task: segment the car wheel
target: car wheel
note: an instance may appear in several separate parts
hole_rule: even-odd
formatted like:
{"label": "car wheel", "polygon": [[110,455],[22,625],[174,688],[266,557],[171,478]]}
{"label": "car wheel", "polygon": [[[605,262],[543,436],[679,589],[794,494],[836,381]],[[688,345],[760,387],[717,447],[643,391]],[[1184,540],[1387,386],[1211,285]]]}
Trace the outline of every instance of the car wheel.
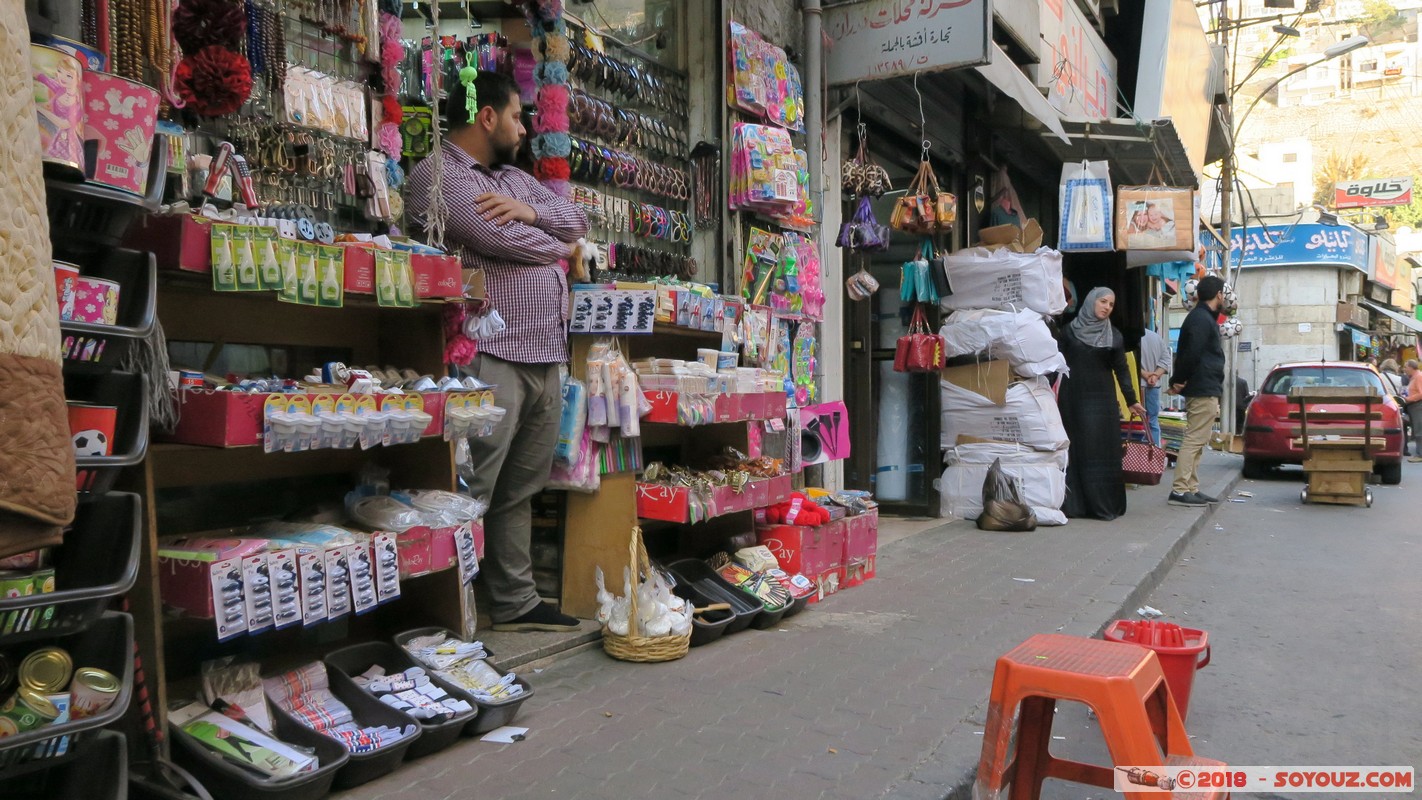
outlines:
{"label": "car wheel", "polygon": [[1396,463],[1382,464],[1377,465],[1376,471],[1384,485],[1399,485],[1402,480],[1402,465],[1400,461]]}
{"label": "car wheel", "polygon": [[1270,465],[1259,460],[1246,458],[1243,463],[1242,474],[1244,478],[1257,480],[1265,478],[1270,470]]}

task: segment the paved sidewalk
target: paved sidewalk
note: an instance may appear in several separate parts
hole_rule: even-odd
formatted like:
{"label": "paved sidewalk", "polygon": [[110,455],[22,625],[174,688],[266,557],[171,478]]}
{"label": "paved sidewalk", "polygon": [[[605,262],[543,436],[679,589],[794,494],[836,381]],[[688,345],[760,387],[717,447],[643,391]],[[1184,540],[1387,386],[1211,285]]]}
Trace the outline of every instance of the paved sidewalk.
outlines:
{"label": "paved sidewalk", "polygon": [[[668,664],[642,665],[612,661],[599,650],[584,651],[534,672],[535,664],[521,668],[537,690],[515,724],[530,727],[527,740],[510,746],[464,741],[341,797],[398,800],[449,798],[568,798],[618,800],[633,798],[966,798],[981,744],[982,715],[996,657],[1035,632],[1093,635],[1159,583],[1193,533],[1208,522],[1209,513],[1165,505],[1168,486],[1132,490],[1128,516],[1110,523],[1077,522],[1028,534],[982,533],[969,523],[947,523],[880,548],[877,579],[826,599],[774,630],[740,632]],[[1207,492],[1225,494],[1238,478],[1239,458],[1208,452],[1201,481]]]}

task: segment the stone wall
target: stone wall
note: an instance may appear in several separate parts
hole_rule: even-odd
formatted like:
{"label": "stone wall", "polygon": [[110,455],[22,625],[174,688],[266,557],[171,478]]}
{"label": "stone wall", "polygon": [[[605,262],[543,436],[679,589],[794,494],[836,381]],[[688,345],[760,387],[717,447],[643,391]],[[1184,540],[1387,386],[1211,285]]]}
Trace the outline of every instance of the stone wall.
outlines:
{"label": "stone wall", "polygon": [[798,57],[803,58],[803,20],[798,0],[729,0],[730,18],[760,33],[765,39],[778,46],[792,50]]}

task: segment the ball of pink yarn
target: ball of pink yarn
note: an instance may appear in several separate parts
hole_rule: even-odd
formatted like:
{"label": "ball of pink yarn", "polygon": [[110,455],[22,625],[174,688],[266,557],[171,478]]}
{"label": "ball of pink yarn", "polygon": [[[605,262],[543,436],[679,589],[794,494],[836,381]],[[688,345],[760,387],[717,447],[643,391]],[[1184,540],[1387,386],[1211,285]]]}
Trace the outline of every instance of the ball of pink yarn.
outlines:
{"label": "ball of pink yarn", "polygon": [[382,124],[379,134],[380,149],[392,158],[400,158],[403,147],[403,140],[398,126],[392,123]]}

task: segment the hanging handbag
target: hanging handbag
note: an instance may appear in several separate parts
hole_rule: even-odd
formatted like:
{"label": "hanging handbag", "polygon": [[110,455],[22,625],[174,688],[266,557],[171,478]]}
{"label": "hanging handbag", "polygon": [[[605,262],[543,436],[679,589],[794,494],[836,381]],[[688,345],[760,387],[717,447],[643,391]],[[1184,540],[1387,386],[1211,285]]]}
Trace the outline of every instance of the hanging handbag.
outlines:
{"label": "hanging handbag", "polygon": [[921,234],[932,234],[952,227],[957,217],[957,199],[953,194],[941,191],[929,160],[921,160],[918,171],[909,186],[905,195],[896,202],[891,222],[893,228],[910,233]]}
{"label": "hanging handbag", "polygon": [[1123,443],[1122,474],[1124,483],[1151,486],[1155,486],[1160,483],[1166,468],[1167,457],[1164,449],[1151,442],[1128,440]]}
{"label": "hanging handbag", "polygon": [[926,237],[923,245],[924,257],[928,263],[929,276],[938,299],[952,295],[952,289],[947,276],[946,265],[942,255],[935,254],[932,239]]}
{"label": "hanging handbag", "polygon": [[922,305],[916,303],[908,333],[897,340],[894,367],[896,372],[935,372],[940,370],[946,365],[946,344],[940,335],[930,332]]}
{"label": "hanging handbag", "polygon": [[1193,189],[1167,186],[1157,168],[1153,166],[1148,185],[1118,187],[1116,192],[1115,223],[1116,244],[1123,250],[1151,251],[1188,251],[1193,249],[1195,229],[1193,221],[1198,215],[1196,194]]}
{"label": "hanging handbag", "polygon": [[839,247],[856,252],[884,252],[890,247],[890,231],[888,227],[878,222],[874,215],[871,198],[864,197],[859,200],[853,217],[842,225],[835,244]]}

